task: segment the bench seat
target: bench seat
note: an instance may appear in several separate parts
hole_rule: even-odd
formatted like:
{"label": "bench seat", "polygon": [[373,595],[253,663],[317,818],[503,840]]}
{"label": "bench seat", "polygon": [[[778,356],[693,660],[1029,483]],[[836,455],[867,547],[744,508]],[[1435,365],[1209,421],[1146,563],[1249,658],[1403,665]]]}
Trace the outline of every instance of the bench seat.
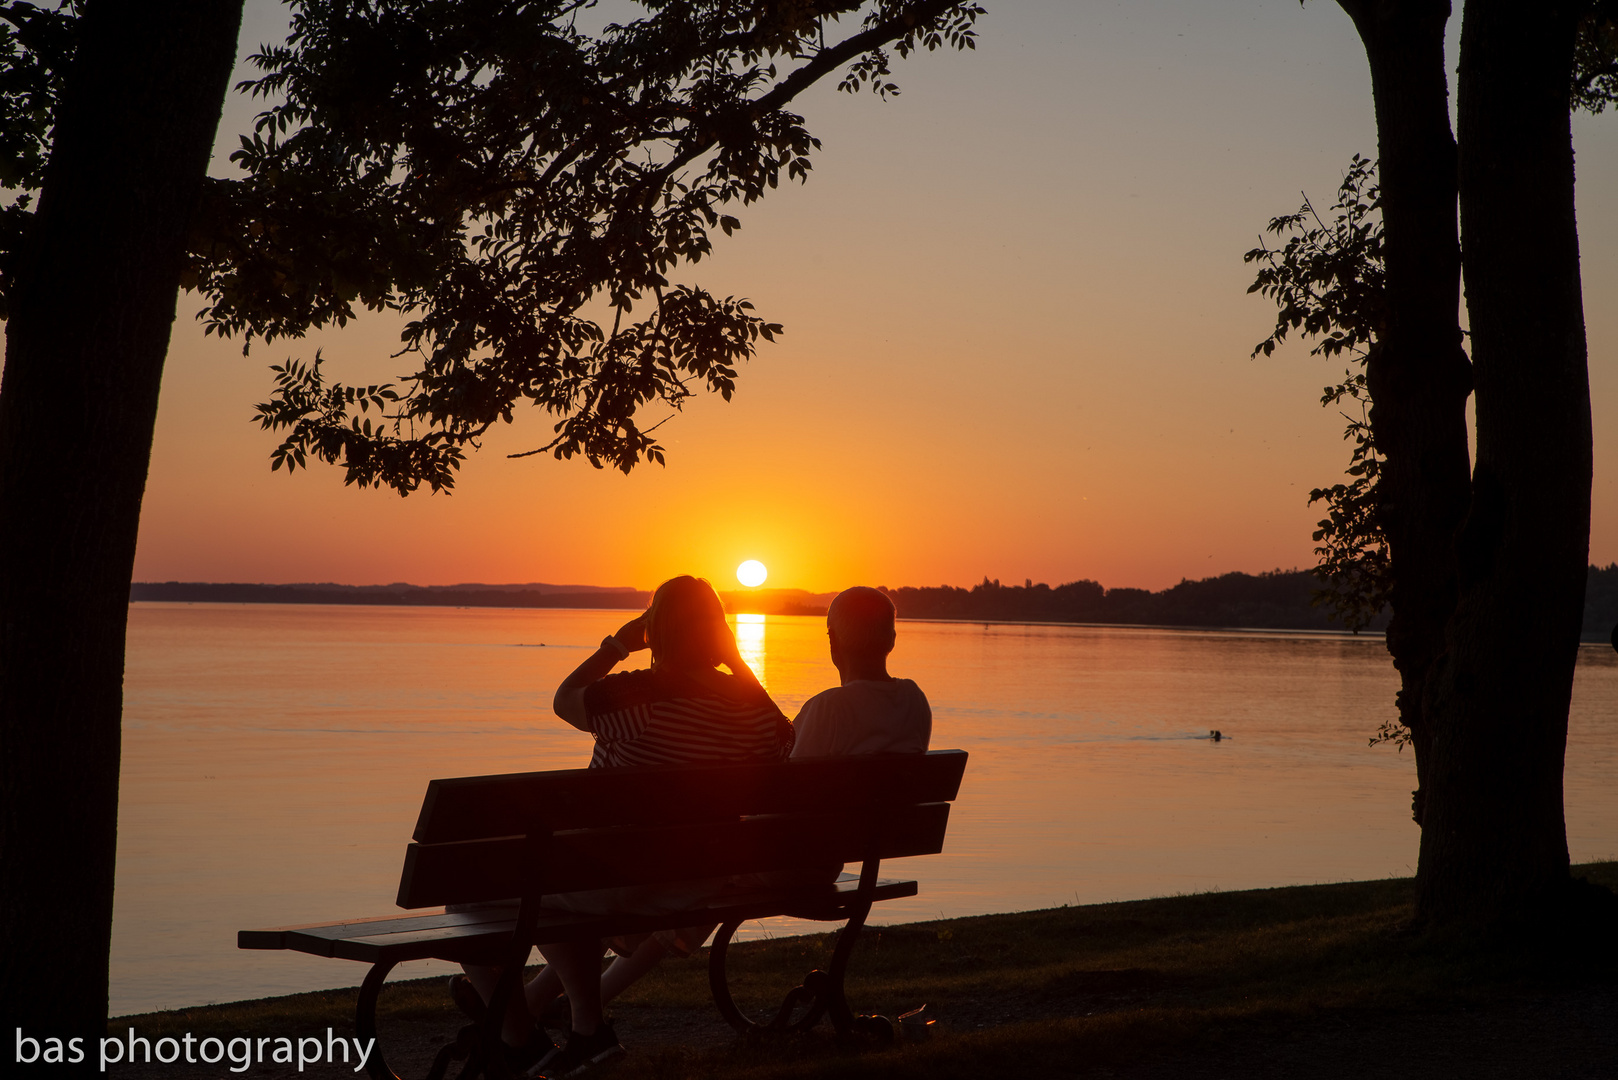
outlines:
{"label": "bench seat", "polygon": [[[516,929],[520,902],[515,900],[466,911],[421,913],[238,932],[238,949],[289,950],[325,957],[391,965],[424,958],[464,963],[499,963]],[[721,924],[781,916],[827,921],[844,920],[863,900],[859,895],[859,876],[846,873],[825,886],[787,890],[756,889],[727,891],[709,905],[656,916],[593,916],[539,907],[533,939],[546,942],[599,938],[711,923]],[[918,895],[918,884],[914,880],[878,879],[869,900],[876,902]]]}

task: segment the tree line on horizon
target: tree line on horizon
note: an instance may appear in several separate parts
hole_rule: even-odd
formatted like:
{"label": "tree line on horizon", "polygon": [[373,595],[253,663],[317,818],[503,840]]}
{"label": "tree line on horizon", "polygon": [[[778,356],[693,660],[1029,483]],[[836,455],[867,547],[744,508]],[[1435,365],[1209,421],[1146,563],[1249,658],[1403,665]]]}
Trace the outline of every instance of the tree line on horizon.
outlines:
{"label": "tree line on horizon", "polygon": [[[1311,602],[1318,583],[1311,570],[1276,570],[1257,574],[1232,572],[1198,580],[1182,579],[1178,584],[1158,591],[1128,587],[1108,588],[1089,578],[1053,586],[1028,580],[1021,586],[986,577],[971,589],[950,586],[885,588],[902,618],[1053,622],[1112,623],[1142,625],[1321,630],[1338,629],[1329,611]],[[1386,626],[1385,611],[1367,628],[1379,632]]]}
{"label": "tree line on horizon", "polygon": [[[1321,602],[1316,575],[1311,570],[1276,570],[1258,574],[1232,572],[1197,580],[1187,579],[1160,591],[1126,587],[1108,588],[1088,578],[1053,586],[1028,580],[1019,587],[988,578],[969,588],[946,585],[881,589],[893,600],[901,618],[942,620],[1075,623],[1297,630],[1342,630],[1334,610]],[[133,583],[131,601],[551,608],[643,608],[649,600],[649,592],[630,588],[463,585],[447,586],[386,585],[202,583],[169,581]],[[1606,641],[1618,619],[1618,564],[1589,567],[1582,640]],[[767,614],[824,615],[824,597],[794,589],[771,590]],[[1386,630],[1389,615],[1385,608],[1371,618],[1364,628],[1377,634]],[[730,593],[726,601],[749,594]]]}
{"label": "tree line on horizon", "polygon": [[[1159,592],[1136,588],[1107,588],[1089,579],[1053,586],[1026,580],[1021,587],[986,578],[970,589],[950,586],[883,588],[894,601],[901,618],[963,620],[1106,623],[1140,625],[1313,630],[1342,629],[1333,610],[1321,602],[1317,575],[1312,570],[1278,570],[1257,574],[1233,572],[1197,580],[1185,579]],[[1618,564],[1589,567],[1581,640],[1607,641],[1618,618]],[[1364,629],[1379,633],[1386,630],[1390,614],[1385,607],[1366,622]]]}

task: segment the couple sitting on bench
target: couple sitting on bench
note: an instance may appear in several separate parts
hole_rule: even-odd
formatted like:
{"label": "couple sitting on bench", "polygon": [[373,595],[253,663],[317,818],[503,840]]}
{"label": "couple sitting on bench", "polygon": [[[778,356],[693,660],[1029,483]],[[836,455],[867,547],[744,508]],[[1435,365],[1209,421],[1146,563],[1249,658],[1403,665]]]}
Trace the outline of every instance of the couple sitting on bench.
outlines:
{"label": "couple sitting on bench", "polygon": [[[886,594],[860,586],[839,594],[828,609],[827,624],[831,655],[842,684],[807,701],[793,724],[788,722],[741,658],[718,596],[707,581],[683,575],[660,585],[647,611],[604,639],[599,649],[562,682],[553,699],[556,715],[597,740],[590,768],[636,765],[775,762],[789,758],[927,751],[932,713],[916,683],[890,677],[885,664],[895,642],[895,609]],[[715,927],[701,926],[618,939],[540,945],[548,965],[511,1000],[501,1027],[508,1067],[520,1076],[572,1077],[624,1052],[602,1008],[669,953],[685,957],[700,947]],[[547,896],[547,906],[585,913],[673,913],[718,894],[727,882],[702,880],[666,885],[620,888]],[[495,992],[499,968],[470,966],[450,983],[457,1004],[475,1018]],[[566,993],[570,1025],[564,1045],[554,1046],[539,1020]],[[647,647],[651,650],[651,668],[610,675],[615,665]],[[600,969],[603,943],[619,954],[605,972]],[[834,878],[838,868],[826,868],[823,880]]]}

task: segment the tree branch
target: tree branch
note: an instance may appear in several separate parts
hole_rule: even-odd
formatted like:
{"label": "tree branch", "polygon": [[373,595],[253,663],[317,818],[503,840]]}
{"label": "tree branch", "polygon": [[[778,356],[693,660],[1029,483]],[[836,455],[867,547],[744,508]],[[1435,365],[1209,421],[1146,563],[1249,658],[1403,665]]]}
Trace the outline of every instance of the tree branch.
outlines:
{"label": "tree branch", "polygon": [[[794,71],[749,106],[749,115],[753,119],[783,106],[826,74],[857,56],[890,41],[904,31],[913,29],[962,4],[963,0],[931,0],[915,9],[880,23],[816,54],[810,61]],[[712,149],[719,141],[715,135],[680,152],[658,173],[656,186],[659,191],[674,172]]]}

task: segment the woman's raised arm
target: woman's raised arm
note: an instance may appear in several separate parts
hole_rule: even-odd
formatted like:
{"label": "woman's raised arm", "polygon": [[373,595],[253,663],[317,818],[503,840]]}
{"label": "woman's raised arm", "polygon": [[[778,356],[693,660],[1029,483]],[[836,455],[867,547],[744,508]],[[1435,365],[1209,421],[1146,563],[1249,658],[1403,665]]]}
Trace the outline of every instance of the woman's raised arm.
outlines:
{"label": "woman's raised arm", "polygon": [[645,629],[647,614],[643,613],[603,640],[597,650],[583,661],[559,686],[553,698],[553,709],[557,716],[581,731],[591,731],[584,701],[585,690],[588,686],[611,672],[613,667],[632,653],[647,648]]}

